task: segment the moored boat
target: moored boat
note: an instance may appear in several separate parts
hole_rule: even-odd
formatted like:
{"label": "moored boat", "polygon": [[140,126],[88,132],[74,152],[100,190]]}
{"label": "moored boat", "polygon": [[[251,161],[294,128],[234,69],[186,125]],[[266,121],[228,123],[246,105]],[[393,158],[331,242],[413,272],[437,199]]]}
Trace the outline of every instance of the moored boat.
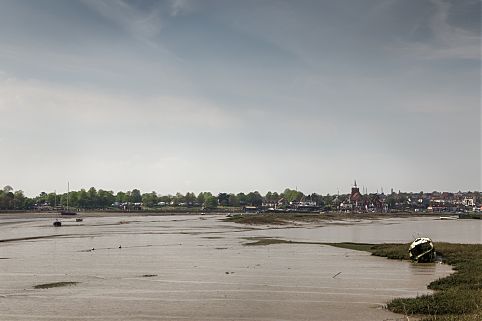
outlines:
{"label": "moored boat", "polygon": [[60,212],[61,215],[68,216],[72,216],[77,215],[77,213],[69,209],[69,200],[70,192],[69,181],[67,185],[68,185],[67,202],[67,209]]}
{"label": "moored boat", "polygon": [[458,216],[440,216],[440,220],[454,220],[458,219]]}
{"label": "moored boat", "polygon": [[66,210],[65,211],[61,211],[60,213],[61,215],[72,216],[77,215],[77,213],[72,211]]}

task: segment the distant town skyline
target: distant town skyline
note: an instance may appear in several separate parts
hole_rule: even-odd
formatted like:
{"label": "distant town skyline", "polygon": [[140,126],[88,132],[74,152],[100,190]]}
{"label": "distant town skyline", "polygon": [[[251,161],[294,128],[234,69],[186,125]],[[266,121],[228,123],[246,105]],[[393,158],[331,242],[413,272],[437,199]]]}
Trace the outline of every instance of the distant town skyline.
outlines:
{"label": "distant town skyline", "polygon": [[[337,195],[349,195],[353,189],[353,187],[357,187],[362,195],[375,194],[382,194],[386,195],[402,193],[417,194],[421,192],[425,194],[430,194],[434,192],[441,193],[449,193],[453,194],[462,193],[480,193],[480,190],[459,190],[455,191],[447,190],[403,190],[392,188],[387,188],[381,187],[371,190],[366,186],[355,184],[357,185],[352,184],[337,189],[333,192],[329,192],[323,193],[316,190],[309,191],[300,189],[296,186],[292,188],[288,187],[278,189],[258,190],[203,190],[197,191],[193,190],[185,191],[174,191],[163,193],[159,192],[156,190],[144,190],[136,187],[126,188],[118,190],[110,189],[99,186],[82,186],[74,188],[70,188],[71,192],[84,190],[87,191],[93,188],[97,191],[99,190],[113,192],[113,194],[128,192],[135,190],[139,191],[141,194],[148,193],[155,193],[159,196],[174,196],[178,194],[183,195],[193,193],[197,195],[204,193],[210,193],[214,195],[223,194],[233,194],[257,192],[263,196],[269,193],[276,193],[281,194],[287,190],[290,190],[300,192],[305,195],[317,194],[325,196],[329,195],[333,196]],[[24,195],[30,197],[35,197],[40,195],[43,193],[49,194],[54,193],[60,195],[65,194],[70,190],[62,188],[51,190],[44,189],[36,193],[31,194],[25,193],[24,189],[20,187],[15,187],[7,184],[0,188],[3,190],[12,188],[12,192],[19,191],[24,192]]]}
{"label": "distant town skyline", "polygon": [[331,194],[349,189],[355,179],[370,192],[379,189],[401,191],[458,191],[481,190],[481,2],[476,0],[466,0],[268,1],[172,0],[161,1],[95,0],[1,0],[0,8],[0,185],[10,185],[32,196],[44,191],[64,191],[69,180],[73,190],[92,187],[121,192],[134,188],[163,194],[194,192],[281,191],[286,187],[309,193]]}

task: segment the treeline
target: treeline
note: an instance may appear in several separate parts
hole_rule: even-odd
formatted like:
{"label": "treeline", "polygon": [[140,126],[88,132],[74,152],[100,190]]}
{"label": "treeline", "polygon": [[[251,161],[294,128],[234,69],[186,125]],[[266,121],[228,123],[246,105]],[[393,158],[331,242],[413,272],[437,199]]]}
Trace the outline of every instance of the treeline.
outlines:
{"label": "treeline", "polygon": [[275,203],[282,199],[288,202],[307,200],[314,202],[318,205],[331,204],[333,197],[329,195],[324,196],[314,193],[307,196],[301,192],[287,188],[281,193],[269,192],[262,196],[258,191],[246,193],[221,193],[214,195],[208,191],[197,194],[189,192],[185,194],[178,193],[174,195],[160,195],[154,191],[142,194],[138,188],[130,191],[120,191],[116,193],[109,191],[92,187],[88,190],[72,191],[60,194],[43,192],[32,198],[26,197],[21,190],[14,191],[12,187],[6,185],[0,192],[0,210],[22,210],[46,208],[66,207],[68,205],[73,208],[84,209],[106,209],[114,207],[141,205],[145,208],[152,208],[162,206],[175,206],[198,207],[215,208],[219,206],[231,207],[248,206],[259,206],[263,203]]}
{"label": "treeline", "polygon": [[[161,195],[154,191],[143,193],[138,189],[116,192],[101,189],[97,190],[93,187],[87,190],[83,189],[61,194],[43,192],[32,198],[25,196],[21,190],[16,191],[10,186],[5,186],[0,192],[0,210],[49,210],[69,207],[79,209],[132,209],[154,209],[160,207],[202,207],[206,208],[227,207],[261,206],[270,207],[288,206],[287,204],[303,202],[313,204],[328,210],[338,208],[342,205],[349,203],[350,194],[330,195],[323,195],[315,193],[305,195],[299,191],[287,188],[281,193],[269,191],[264,196],[257,191],[246,193],[221,193],[214,195],[208,191],[197,194],[190,192],[184,194],[178,193],[174,195]],[[381,202],[391,209],[425,209],[429,206],[432,199],[454,198],[453,193],[441,193],[435,191],[431,193],[392,193],[387,195],[375,193],[362,195],[362,199],[359,203],[370,205],[372,203]],[[479,192],[467,192],[462,195],[473,197],[477,205],[481,203],[481,197]]]}
{"label": "treeline", "polygon": [[19,190],[15,192],[11,186],[5,186],[0,192],[0,210],[21,209],[27,209],[32,207],[34,203],[34,200],[29,198],[24,195],[23,191]]}

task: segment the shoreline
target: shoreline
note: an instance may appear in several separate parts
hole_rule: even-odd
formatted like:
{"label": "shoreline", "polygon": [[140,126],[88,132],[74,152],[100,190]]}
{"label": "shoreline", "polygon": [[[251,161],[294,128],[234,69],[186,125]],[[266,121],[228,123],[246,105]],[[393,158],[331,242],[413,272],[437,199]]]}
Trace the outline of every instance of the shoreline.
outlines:
{"label": "shoreline", "polygon": [[[282,219],[283,224],[293,221],[328,220],[361,219],[399,218],[420,217],[440,217],[440,213],[408,213],[404,212],[388,213],[351,213],[335,212],[313,213],[298,212],[280,213],[268,213],[254,214],[235,211],[231,212],[223,211],[207,211],[203,212],[195,211],[94,211],[79,211],[77,215],[70,216],[51,211],[20,211],[16,212],[10,211],[0,211],[0,219],[19,218],[23,219],[36,218],[64,218],[87,217],[130,217],[153,216],[200,216],[204,215],[217,216],[223,216],[232,215],[226,218],[233,222],[247,224],[263,224],[265,221],[270,224],[276,224],[276,218]],[[457,215],[454,213],[448,213],[444,215]],[[245,218],[245,220],[237,220],[237,218]],[[274,219],[270,223],[269,219]]]}

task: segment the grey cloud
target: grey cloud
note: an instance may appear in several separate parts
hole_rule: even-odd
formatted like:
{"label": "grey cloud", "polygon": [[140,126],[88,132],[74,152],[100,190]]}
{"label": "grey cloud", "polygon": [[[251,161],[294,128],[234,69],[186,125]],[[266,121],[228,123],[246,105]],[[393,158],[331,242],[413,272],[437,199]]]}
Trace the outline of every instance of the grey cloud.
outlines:
{"label": "grey cloud", "polygon": [[140,40],[151,43],[156,43],[152,41],[159,35],[162,28],[162,20],[159,7],[154,7],[149,10],[141,10],[132,5],[128,2],[123,0],[81,0],[81,2],[94,10],[104,17],[116,23],[121,28],[123,28],[133,36]]}
{"label": "grey cloud", "polygon": [[[480,86],[480,59],[476,59],[480,13],[473,10],[481,5],[473,1],[404,1],[400,0],[340,1],[91,1],[6,1],[0,1],[0,146],[11,152],[0,160],[1,176],[9,184],[33,193],[64,184],[66,175],[75,171],[71,180],[83,187],[91,185],[115,190],[136,187],[163,192],[195,190],[227,191],[280,189],[297,186],[304,191],[330,192],[349,184],[355,176],[369,186],[391,185],[410,190],[480,188],[480,116]],[[438,157],[430,149],[446,145],[459,146],[457,152]],[[457,168],[465,168],[472,174],[457,177]]]}

